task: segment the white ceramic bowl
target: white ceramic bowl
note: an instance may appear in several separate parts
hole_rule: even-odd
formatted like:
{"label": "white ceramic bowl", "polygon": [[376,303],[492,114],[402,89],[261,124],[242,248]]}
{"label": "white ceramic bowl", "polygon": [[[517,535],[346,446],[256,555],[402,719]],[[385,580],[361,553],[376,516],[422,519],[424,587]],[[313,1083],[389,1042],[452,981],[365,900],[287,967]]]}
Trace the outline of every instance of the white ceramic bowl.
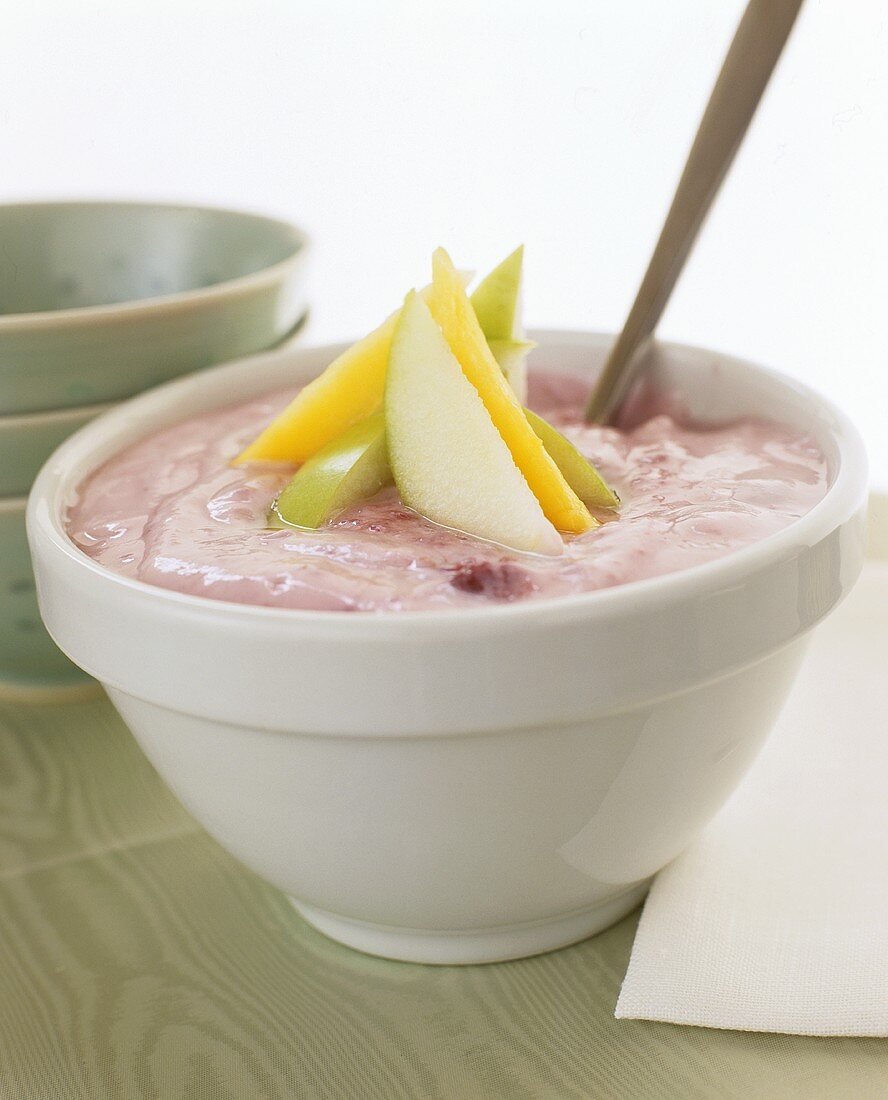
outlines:
{"label": "white ceramic bowl", "polygon": [[[330,936],[366,951],[399,959],[441,963],[489,962],[553,949],[599,931],[639,903],[653,875],[689,843],[725,800],[756,755],[791,687],[810,629],[842,599],[859,575],[864,551],[865,458],[858,435],[841,414],[810,391],[770,371],[711,352],[668,345],[658,351],[654,371],[687,394],[694,413],[719,418],[759,412],[812,430],[829,458],[831,486],[824,500],[793,526],[729,557],[685,571],[582,596],[460,612],[352,615],[243,606],[179,594],[119,577],[81,554],[64,533],[64,508],[80,478],[127,443],[184,417],[314,376],[340,348],[293,349],[218,368],[137,398],[81,430],[45,466],[30,497],[29,528],[43,617],[60,647],[103,684],[150,759],[197,819],[237,857],[290,895],[303,916]],[[536,360],[557,368],[596,371],[609,338],[584,334],[542,332]]]}

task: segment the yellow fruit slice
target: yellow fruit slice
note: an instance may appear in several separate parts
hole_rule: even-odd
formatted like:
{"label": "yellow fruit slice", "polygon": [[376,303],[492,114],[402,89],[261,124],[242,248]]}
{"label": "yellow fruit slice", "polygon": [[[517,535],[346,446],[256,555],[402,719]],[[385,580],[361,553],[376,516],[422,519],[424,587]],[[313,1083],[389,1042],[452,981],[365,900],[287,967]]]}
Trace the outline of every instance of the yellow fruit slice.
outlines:
{"label": "yellow fruit slice", "polygon": [[235,460],[234,464],[256,461],[304,462],[349,427],[375,412],[382,402],[391,340],[401,311],[396,311],[379,327],[338,356],[319,376],[305,386],[293,400]]}
{"label": "yellow fruit slice", "polygon": [[[381,407],[392,337],[400,315],[400,309],[392,314],[376,329],[343,352],[316,378],[305,386],[293,400],[234,461],[233,465],[254,461],[304,462],[349,427],[376,412]],[[471,280],[471,272],[459,272],[457,277],[461,285]],[[425,300],[432,289],[429,285],[420,294]]]}
{"label": "yellow fruit slice", "polygon": [[433,256],[433,283],[427,304],[466,376],[478,392],[492,420],[548,519],[559,530],[574,533],[582,533],[598,525],[583,503],[570,487],[561,472],[528,422],[523,410],[488,345],[458,273],[445,249],[438,248]]}

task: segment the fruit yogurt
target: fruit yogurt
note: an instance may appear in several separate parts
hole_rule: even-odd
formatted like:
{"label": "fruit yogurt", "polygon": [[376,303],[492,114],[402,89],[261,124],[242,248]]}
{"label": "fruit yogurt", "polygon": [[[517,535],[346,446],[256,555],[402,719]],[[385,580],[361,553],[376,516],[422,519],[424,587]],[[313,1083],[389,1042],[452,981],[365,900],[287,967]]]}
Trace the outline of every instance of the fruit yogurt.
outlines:
{"label": "fruit yogurt", "polygon": [[597,513],[602,525],[580,536],[566,536],[563,554],[553,557],[520,553],[432,523],[403,507],[393,486],[340,515],[319,530],[268,527],[268,510],[296,467],[264,464],[231,467],[231,460],[294,395],[284,391],[188,419],[135,444],[112,458],[85,480],[68,512],[68,533],[83,552],[110,570],[149,584],[217,600],[304,610],[383,612],[473,609],[502,603],[574,595],[686,569],[718,558],[777,532],[810,510],[827,492],[827,472],[823,454],[810,436],[769,420],[745,419],[715,427],[684,423],[669,403],[627,430],[585,424],[582,413],[590,386],[574,376],[531,372],[529,404],[572,441],[621,495],[619,513]]}

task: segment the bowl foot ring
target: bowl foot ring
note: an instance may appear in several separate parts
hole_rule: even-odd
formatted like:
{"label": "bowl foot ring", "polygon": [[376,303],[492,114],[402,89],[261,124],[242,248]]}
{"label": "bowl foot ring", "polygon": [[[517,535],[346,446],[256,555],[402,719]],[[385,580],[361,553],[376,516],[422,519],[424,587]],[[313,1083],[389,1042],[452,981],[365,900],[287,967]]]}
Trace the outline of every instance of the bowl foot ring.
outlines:
{"label": "bowl foot ring", "polygon": [[375,924],[341,916],[290,898],[291,902],[303,918],[316,929],[333,940],[365,953],[394,960],[439,965],[462,965],[505,961],[549,952],[578,942],[606,929],[630,912],[642,901],[650,885],[649,879],[613,898],[550,920],[474,931],[425,931]]}

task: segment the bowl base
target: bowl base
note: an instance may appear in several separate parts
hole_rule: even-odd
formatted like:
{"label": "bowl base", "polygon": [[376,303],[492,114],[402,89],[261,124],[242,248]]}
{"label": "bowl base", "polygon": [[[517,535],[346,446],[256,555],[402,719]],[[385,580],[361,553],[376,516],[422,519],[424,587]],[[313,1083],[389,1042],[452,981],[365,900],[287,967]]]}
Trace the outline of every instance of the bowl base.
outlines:
{"label": "bowl base", "polygon": [[451,931],[429,932],[370,923],[337,915],[291,898],[291,902],[303,918],[316,929],[335,941],[368,954],[399,961],[439,965],[464,965],[505,961],[550,952],[577,942],[606,929],[631,911],[643,900],[652,880],[647,880],[617,896],[592,907],[576,911],[554,919],[474,931]]}

